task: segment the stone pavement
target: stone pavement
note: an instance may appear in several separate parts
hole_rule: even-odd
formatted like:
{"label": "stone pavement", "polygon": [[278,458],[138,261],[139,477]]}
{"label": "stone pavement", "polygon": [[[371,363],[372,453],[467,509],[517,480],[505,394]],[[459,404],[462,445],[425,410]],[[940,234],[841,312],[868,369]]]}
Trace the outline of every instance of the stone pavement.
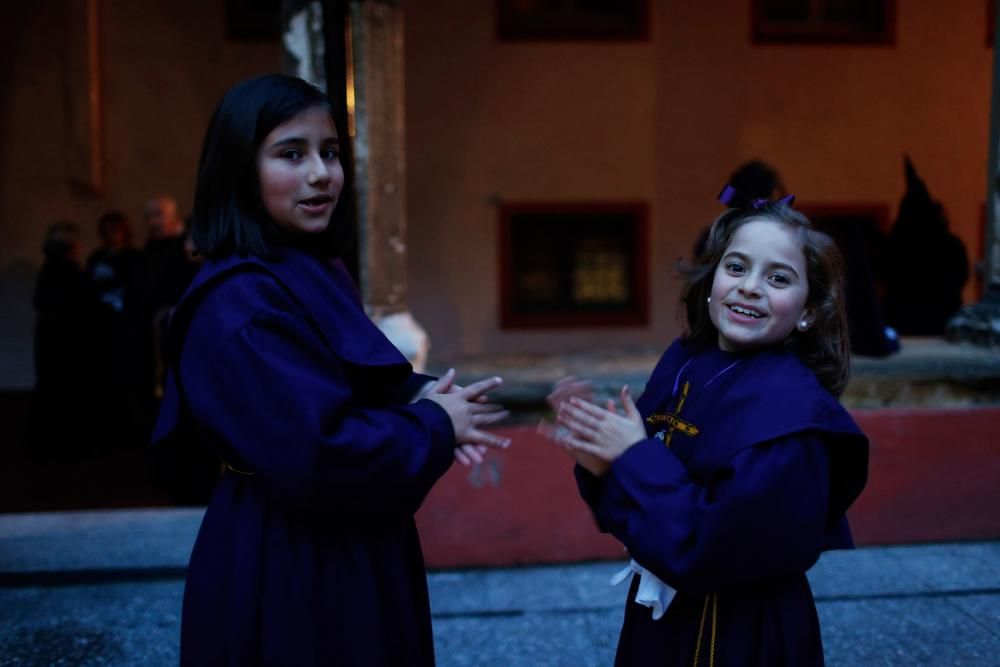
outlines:
{"label": "stone pavement", "polygon": [[[184,566],[202,514],[197,508],[0,515],[0,665],[176,665]],[[930,665],[1000,666],[1000,541],[863,548],[826,554],[809,574],[818,603],[829,666]],[[509,569],[435,571],[429,575],[438,663],[443,667],[474,666],[599,666],[612,664],[626,588],[607,584],[621,562],[598,562]]]}

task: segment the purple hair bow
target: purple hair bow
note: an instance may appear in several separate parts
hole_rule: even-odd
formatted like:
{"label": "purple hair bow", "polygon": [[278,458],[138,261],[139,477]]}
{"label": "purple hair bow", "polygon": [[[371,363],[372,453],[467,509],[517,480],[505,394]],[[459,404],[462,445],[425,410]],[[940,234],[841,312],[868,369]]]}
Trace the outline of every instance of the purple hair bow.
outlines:
{"label": "purple hair bow", "polygon": [[733,208],[743,208],[748,207],[756,210],[769,203],[774,202],[789,206],[795,201],[795,195],[787,195],[778,199],[774,200],[763,198],[757,198],[749,201],[749,205],[746,204],[747,198],[740,192],[730,185],[726,185],[717,197],[718,201]]}

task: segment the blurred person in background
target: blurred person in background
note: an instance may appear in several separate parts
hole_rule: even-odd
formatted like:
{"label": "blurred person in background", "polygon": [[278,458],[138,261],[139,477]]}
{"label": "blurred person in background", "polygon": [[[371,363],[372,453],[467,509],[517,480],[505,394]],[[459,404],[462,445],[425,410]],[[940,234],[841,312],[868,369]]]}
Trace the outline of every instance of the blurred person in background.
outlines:
{"label": "blurred person in background", "polygon": [[143,214],[148,236],[142,251],[137,286],[137,307],[140,379],[139,383],[144,427],[144,436],[148,436],[162,392],[165,370],[163,359],[164,334],[170,314],[184,293],[199,268],[192,254],[184,220],[179,213],[176,200],[169,196],[160,194],[149,198],[145,205]]}
{"label": "blurred person in background", "polygon": [[142,408],[140,404],[138,364],[140,351],[136,344],[137,320],[137,285],[141,254],[132,244],[132,223],[122,211],[113,210],[101,215],[97,224],[101,245],[90,254],[85,265],[85,272],[92,298],[91,321],[93,332],[93,348],[89,351],[94,365],[92,377],[94,393],[102,398],[94,416],[100,424],[103,444],[109,450],[139,437],[142,432]]}
{"label": "blurred person in background", "polygon": [[[969,276],[969,263],[964,243],[949,230],[949,224],[943,206],[931,196],[926,185],[917,173],[909,157],[904,157],[906,190],[901,200],[897,217],[888,238],[886,257],[886,285],[883,304],[889,325],[904,336],[943,336],[948,321],[962,306],[962,290]],[[935,267],[933,271],[922,270],[931,266]]]}
{"label": "blurred person in background", "polygon": [[88,358],[87,351],[90,345],[90,330],[88,314],[90,302],[86,280],[79,261],[80,247],[78,226],[70,222],[56,222],[48,228],[43,245],[44,260],[35,285],[33,303],[36,315],[34,334],[35,385],[29,414],[28,441],[32,454],[78,452],[90,449],[89,409],[85,401],[90,396]]}

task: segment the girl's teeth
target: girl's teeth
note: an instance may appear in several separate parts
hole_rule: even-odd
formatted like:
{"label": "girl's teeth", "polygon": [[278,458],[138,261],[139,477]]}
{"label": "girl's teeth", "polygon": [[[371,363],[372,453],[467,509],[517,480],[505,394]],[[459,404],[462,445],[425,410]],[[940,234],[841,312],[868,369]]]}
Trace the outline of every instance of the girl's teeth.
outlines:
{"label": "girl's teeth", "polygon": [[732,306],[731,310],[740,314],[756,318],[758,318],[762,315],[754,311],[736,306]]}

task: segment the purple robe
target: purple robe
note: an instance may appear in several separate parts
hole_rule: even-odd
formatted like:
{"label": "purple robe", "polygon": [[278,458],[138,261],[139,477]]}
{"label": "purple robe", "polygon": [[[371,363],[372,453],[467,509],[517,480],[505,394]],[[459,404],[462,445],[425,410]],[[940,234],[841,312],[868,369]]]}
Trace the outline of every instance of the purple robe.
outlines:
{"label": "purple robe", "polygon": [[365,315],[354,286],[342,266],[287,248],[276,259],[232,258],[206,263],[187,292],[171,321],[171,353],[178,373],[169,380],[154,439],[169,447],[172,440],[196,438],[231,467],[220,480],[206,512],[189,564],[182,612],[181,665],[431,665],[434,660],[425,570],[413,516],[428,491],[453,461],[454,435],[447,412],[431,401],[406,402],[429,378],[417,374]]}
{"label": "purple robe", "polygon": [[867,480],[868,441],[848,414],[793,353],[774,349],[745,355],[699,348],[677,340],[663,355],[637,404],[650,435],[615,460],[606,476],[598,479],[577,466],[577,482],[601,529],[619,539],[638,563],[678,591],[663,617],[653,621],[650,609],[634,602],[639,576],[632,581],[616,660],[616,665],[710,665],[716,666],[823,665],[823,653],[817,614],[805,573],[826,549],[854,547],[844,514]]}

